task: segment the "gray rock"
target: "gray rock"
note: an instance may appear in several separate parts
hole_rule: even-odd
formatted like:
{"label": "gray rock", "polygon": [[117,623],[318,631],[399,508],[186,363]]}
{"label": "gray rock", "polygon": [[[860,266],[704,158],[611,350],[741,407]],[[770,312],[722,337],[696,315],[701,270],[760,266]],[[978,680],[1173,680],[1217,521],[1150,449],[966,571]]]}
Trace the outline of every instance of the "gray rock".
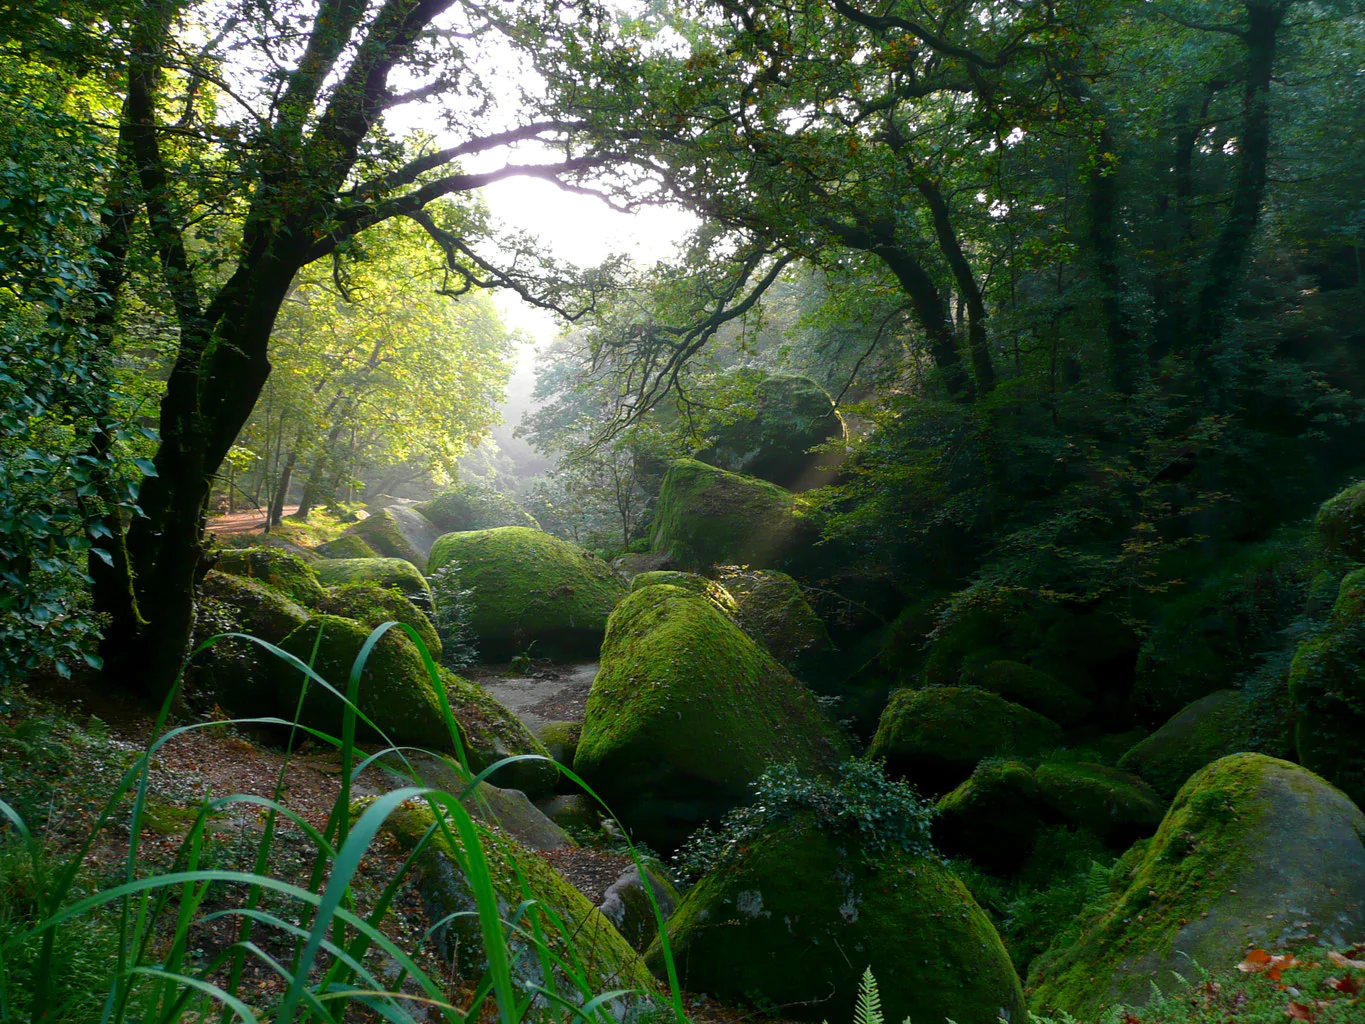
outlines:
{"label": "gray rock", "polygon": [[395,524],[404,537],[420,554],[424,560],[429,556],[433,545],[443,532],[412,507],[404,504],[395,504],[387,507],[386,511],[391,515]]}
{"label": "gray rock", "polygon": [[[641,879],[639,867],[632,863],[606,891],[598,909],[617,929],[633,949],[644,952],[659,932],[658,922]],[[659,866],[645,861],[645,871],[662,919],[667,920],[681,899],[677,889]]]}

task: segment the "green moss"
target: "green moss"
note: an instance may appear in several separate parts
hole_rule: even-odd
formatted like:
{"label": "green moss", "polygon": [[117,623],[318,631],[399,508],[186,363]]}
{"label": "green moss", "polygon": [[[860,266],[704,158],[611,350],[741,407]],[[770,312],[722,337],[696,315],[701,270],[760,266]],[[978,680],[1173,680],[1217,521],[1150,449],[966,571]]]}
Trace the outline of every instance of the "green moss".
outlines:
{"label": "green moss", "polygon": [[272,547],[251,547],[220,552],[214,567],[220,572],[248,578],[271,587],[298,602],[310,607],[323,597],[323,589],[318,577],[309,563],[295,555]]}
{"label": "green moss", "polygon": [[1035,836],[1043,824],[1043,806],[1032,768],[1020,760],[990,759],[979,763],[969,779],[941,798],[938,804],[939,816],[934,827],[935,840],[945,852],[965,855],[977,862],[997,870],[1012,870],[1024,862],[1033,850]]}
{"label": "green moss", "polygon": [[650,539],[655,552],[670,551],[677,565],[689,570],[703,570],[713,565],[744,565],[754,568],[781,568],[802,554],[815,538],[807,522],[799,515],[793,494],[765,481],[729,473],[693,460],[678,460],[671,465],[663,481]]}
{"label": "green moss", "polygon": [[589,696],[575,767],[640,839],[661,850],[672,849],[703,820],[716,817],[749,798],[748,787],[773,761],[793,761],[804,770],[830,767],[846,754],[844,741],[808,689],[707,600],[681,588],[656,585],[630,594],[611,616],[601,651],[601,666]]}
{"label": "green moss", "polygon": [[536,735],[553,758],[558,762],[566,766],[572,767],[574,757],[581,735],[582,723],[571,721],[551,721],[543,724],[536,729]]}
{"label": "green moss", "polygon": [[[961,882],[937,861],[897,851],[874,867],[858,854],[857,836],[833,834],[804,815],[740,849],[691,888],[665,926],[683,987],[729,1000],[780,1004],[783,1016],[815,1020],[850,1020],[859,978],[869,964],[878,981],[886,1020],[993,1022],[1004,1012],[1012,1021],[1025,1019],[1019,983],[998,934]],[[652,968],[660,970],[662,949],[657,941],[647,955]]]}
{"label": "green moss", "polygon": [[1299,762],[1345,791],[1355,802],[1365,804],[1365,622],[1331,629],[1318,638],[1301,644],[1290,667],[1289,686],[1295,714],[1294,740]]}
{"label": "green moss", "polygon": [[1002,644],[1006,643],[1010,632],[1003,615],[988,610],[971,610],[960,616],[929,643],[923,662],[923,679],[929,685],[951,686],[960,682],[964,669],[969,671],[1005,657],[1008,652]]}
{"label": "green moss", "polygon": [[372,558],[378,557],[376,551],[369,546],[361,537],[351,533],[347,533],[333,540],[320,545],[315,549],[318,553],[329,559],[349,559]]}
{"label": "green moss", "polygon": [[725,567],[720,570],[720,583],[733,598],[737,623],[752,637],[762,643],[778,661],[800,678],[805,678],[808,670],[819,656],[831,651],[833,646],[825,625],[808,602],[800,585],[791,577],[783,573],[766,570],[745,570],[738,567]]}
{"label": "green moss", "polygon": [[1136,844],[1113,868],[1107,891],[1097,892],[1073,926],[1033,963],[1028,977],[1035,1012],[1063,1011],[1087,1018],[1116,1000],[1140,1005],[1150,997],[1153,982],[1169,988],[1173,972],[1188,972],[1192,963],[1207,965],[1235,963],[1249,943],[1276,945],[1311,934],[1347,934],[1365,925],[1365,849],[1361,843],[1365,816],[1338,792],[1298,766],[1257,754],[1236,754],[1203,768],[1182,788],[1153,838]]}
{"label": "green moss", "polygon": [[[507,922],[524,911],[522,927],[509,938],[510,969],[518,986],[551,986],[573,1002],[584,1000],[556,967],[554,980],[544,978],[541,954],[522,934],[539,933],[556,959],[575,965],[590,988],[590,995],[622,988],[632,993],[607,1002],[606,1011],[618,1019],[629,1018],[650,1005],[658,989],[634,951],[594,906],[544,859],[532,853],[498,830],[484,829],[480,837],[498,901],[499,918]],[[457,833],[452,826],[453,845],[440,833],[417,859],[419,887],[429,920],[446,922],[432,935],[443,957],[454,964],[462,982],[475,985],[487,968],[472,891],[462,866],[467,861]],[[389,817],[386,827],[404,848],[411,850],[435,820],[427,807],[406,805]]]}
{"label": "green moss", "polygon": [[1332,609],[1332,617],[1335,624],[1341,627],[1347,627],[1365,622],[1365,567],[1349,573],[1341,580]]}
{"label": "green moss", "polygon": [[482,655],[486,660],[506,660],[534,643],[535,655],[567,659],[595,656],[610,612],[623,595],[624,587],[605,562],[549,534],[522,527],[504,527],[495,529],[448,534],[440,538],[433,547],[428,563],[433,571],[452,561],[460,565],[462,584],[473,591],[471,623]]}
{"label": "green moss", "polygon": [[426,560],[422,553],[407,538],[390,510],[383,509],[354,524],[346,530],[346,535],[360,538],[378,557],[403,559],[413,564],[420,571],[424,569]]}
{"label": "green moss", "polygon": [[461,485],[416,506],[416,510],[444,532],[480,531],[506,526],[518,526],[539,530],[538,522],[507,496],[498,492],[472,485]]}
{"label": "green moss", "polygon": [[323,559],[316,564],[318,579],[330,586],[368,582],[373,582],[387,589],[396,589],[420,608],[430,608],[432,603],[430,588],[425,579],[413,564],[404,559],[392,558],[375,558],[341,559]]}
{"label": "green moss", "polygon": [[243,631],[272,643],[277,643],[307,620],[309,613],[303,606],[290,599],[278,590],[245,576],[236,576],[217,571],[210,571],[200,585],[200,592],[204,596],[229,605],[235,610],[238,624]]}
{"label": "green moss", "polygon": [[1091,702],[1068,687],[1049,674],[1015,661],[997,660],[963,671],[963,682],[980,687],[1037,712],[1068,728],[1079,725],[1090,710]]}
{"label": "green moss", "polygon": [[886,760],[889,771],[902,775],[928,793],[944,792],[968,778],[979,761],[992,755],[1035,754],[1060,744],[1062,731],[1056,724],[1039,714],[977,687],[930,687],[925,689],[897,691],[884,711],[868,754]]}
{"label": "green moss", "polygon": [[1118,768],[1138,775],[1160,793],[1171,797],[1193,773],[1205,765],[1231,753],[1258,749],[1255,726],[1246,695],[1234,690],[1220,690],[1196,701],[1180,711],[1154,733],[1131,747],[1118,762]]}
{"label": "green moss", "polygon": [[1357,561],[1365,561],[1365,481],[1361,481],[1346,488],[1322,505],[1315,516],[1314,525],[1318,535],[1332,549],[1340,552]]}
{"label": "green moss", "polygon": [[[516,715],[494,697],[476,684],[442,667],[439,671],[453,715],[458,722],[469,765],[476,774],[503,758],[520,755],[534,755],[544,758],[552,757],[546,747]],[[522,761],[500,768],[489,780],[497,786],[522,790],[533,799],[549,796],[556,788],[561,777],[554,765],[543,761]]]}
{"label": "green moss", "polygon": [[320,612],[352,619],[371,629],[387,621],[395,621],[414,627],[433,659],[439,662],[441,657],[441,641],[430,619],[404,595],[373,582],[360,582],[331,588],[316,608]]}
{"label": "green moss", "polygon": [[1095,764],[1067,762],[1041,764],[1034,773],[1040,799],[1045,807],[1065,822],[1087,830],[1121,849],[1137,839],[1150,835],[1156,830],[1166,812],[1166,801],[1140,779],[1123,771]]}

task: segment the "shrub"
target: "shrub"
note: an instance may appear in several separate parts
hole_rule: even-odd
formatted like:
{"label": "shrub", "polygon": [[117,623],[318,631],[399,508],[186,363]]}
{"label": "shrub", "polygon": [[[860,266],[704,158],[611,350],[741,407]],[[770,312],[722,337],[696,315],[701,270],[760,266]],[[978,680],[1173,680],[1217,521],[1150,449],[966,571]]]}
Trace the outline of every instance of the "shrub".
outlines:
{"label": "shrub", "polygon": [[474,592],[463,585],[461,568],[458,562],[451,562],[434,571],[428,578],[434,606],[432,620],[441,642],[441,663],[455,672],[478,662],[477,636],[473,628]]}

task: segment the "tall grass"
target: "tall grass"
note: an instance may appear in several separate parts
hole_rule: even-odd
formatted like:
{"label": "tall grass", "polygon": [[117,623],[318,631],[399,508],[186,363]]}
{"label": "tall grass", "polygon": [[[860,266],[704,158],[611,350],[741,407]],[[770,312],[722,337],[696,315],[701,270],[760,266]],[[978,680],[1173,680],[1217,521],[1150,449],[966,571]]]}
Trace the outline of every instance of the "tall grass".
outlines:
{"label": "tall grass", "polygon": [[[522,899],[509,918],[504,917],[483,843],[486,832],[465,807],[497,769],[532,756],[509,757],[473,774],[432,657],[412,627],[388,621],[374,630],[358,652],[343,693],[299,659],[253,636],[217,635],[194,652],[230,638],[255,643],[299,670],[301,684],[293,719],[255,717],[166,727],[175,693],[161,707],[149,746],[117,782],[83,840],[64,863],[50,865],[24,819],[1,798],[0,813],[18,835],[31,867],[37,908],[32,920],[0,933],[0,1022],[16,1021],[21,1005],[35,1024],[57,1024],[76,1012],[113,1024],[168,1024],[180,1020],[341,1022],[355,1019],[473,1021],[582,1021],[605,1024],[627,990],[594,991],[578,956],[547,941],[547,927],[573,939],[555,913],[521,878]],[[321,832],[282,801],[289,758],[280,767],[272,798],[239,794],[204,800],[178,849],[174,870],[149,874],[139,849],[153,761],[162,746],[190,730],[248,724],[288,727],[293,741],[303,733],[338,750],[341,762],[340,789]],[[384,739],[382,749],[363,758],[354,744],[358,722],[385,736],[359,708],[360,678],[373,648],[390,628],[402,629],[417,644],[436,692],[455,756],[442,756],[462,782],[458,793],[422,785],[404,749]],[[472,893],[486,971],[459,1004],[419,965],[415,950],[403,949],[379,927],[408,875],[432,843],[454,858]],[[358,869],[389,815],[412,799],[425,802],[435,819],[364,916],[358,912],[353,886]],[[264,823],[249,872],[204,866],[210,817],[231,804],[258,804]],[[98,1015],[73,1006],[64,972],[84,936],[97,934],[114,958]],[[117,882],[85,895],[87,857],[130,796],[129,845]],[[290,821],[307,837],[313,861],[307,879],[273,877],[269,865],[281,818]],[[357,776],[380,757],[401,763],[413,783],[355,806],[351,796]],[[344,703],[340,737],[301,724],[304,695],[310,687],[322,687]],[[195,963],[194,930],[220,919],[233,921],[238,939],[206,963]],[[262,1003],[244,983],[252,960],[278,977],[283,991]],[[539,984],[513,977],[511,943],[533,947],[542,968]],[[386,985],[364,962],[375,949],[399,966],[397,979]],[[686,1022],[671,956],[667,956],[669,983],[666,1003],[679,1024]],[[222,909],[205,909],[209,887],[226,885],[241,898]],[[662,919],[650,885],[644,887],[663,934]],[[597,795],[567,768],[555,765],[595,799]],[[637,994],[664,1012],[658,992]],[[435,921],[423,940],[450,921]]]}

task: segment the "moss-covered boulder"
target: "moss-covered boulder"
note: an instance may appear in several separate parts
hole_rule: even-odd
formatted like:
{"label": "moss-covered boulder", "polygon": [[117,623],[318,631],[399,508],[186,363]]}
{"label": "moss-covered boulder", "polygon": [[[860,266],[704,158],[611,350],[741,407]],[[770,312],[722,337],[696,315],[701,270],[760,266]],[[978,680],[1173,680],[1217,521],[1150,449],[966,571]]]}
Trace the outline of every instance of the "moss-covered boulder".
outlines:
{"label": "moss-covered boulder", "polygon": [[374,582],[363,582],[331,587],[316,608],[320,612],[352,619],[371,629],[389,620],[409,625],[417,632],[433,659],[439,662],[442,648],[440,639],[431,621],[425,613],[399,591],[385,588]]}
{"label": "moss-covered boulder", "polygon": [[1084,720],[1091,707],[1091,702],[1049,674],[1016,661],[1001,659],[965,668],[962,677],[963,682],[989,691],[1046,716],[1066,728],[1074,728]]}
{"label": "moss-covered boulder", "polygon": [[1294,740],[1299,762],[1342,789],[1358,803],[1365,804],[1365,621],[1349,626],[1331,628],[1317,638],[1301,644],[1290,668],[1289,687],[1295,715]]}
{"label": "moss-covered boulder", "polygon": [[727,472],[694,460],[678,460],[669,467],[660,492],[651,535],[653,550],[670,552],[679,568],[702,571],[713,565],[744,565],[753,568],[781,569],[802,558],[816,538],[814,529],[798,513],[794,494],[766,481]]}
{"label": "moss-covered boulder", "polygon": [[462,584],[473,591],[471,621],[481,655],[488,660],[506,660],[534,644],[535,655],[564,659],[595,656],[608,618],[625,589],[606,563],[571,544],[540,531],[522,527],[503,527],[495,529],[447,534],[437,541],[428,560],[432,571],[452,562],[460,564]]}
{"label": "moss-covered boulder", "polygon": [[[681,901],[680,893],[661,865],[654,860],[644,860],[643,880],[639,866],[632,864],[605,890],[599,909],[613,924],[631,947],[641,952],[646,951],[659,931],[658,923],[660,916],[666,921]],[[660,914],[656,915],[645,886],[647,880]]]}
{"label": "moss-covered boulder", "polygon": [[249,548],[221,550],[213,567],[219,572],[247,578],[270,587],[299,603],[311,607],[324,596],[323,588],[312,566],[322,562],[308,563],[296,555],[273,547],[258,546]]}
{"label": "moss-covered boulder", "polygon": [[1034,754],[1061,744],[1061,728],[1046,717],[980,688],[952,686],[898,691],[885,709],[870,748],[870,756],[885,760],[889,771],[905,778],[927,793],[943,793],[967,779],[983,757]]}
{"label": "moss-covered boulder", "polygon": [[1339,627],[1348,627],[1365,622],[1365,568],[1359,568],[1345,575],[1339,584],[1331,612],[1334,624]]}
{"label": "moss-covered boulder", "polygon": [[190,644],[194,653],[186,668],[186,697],[195,707],[220,704],[241,715],[252,715],[272,706],[273,692],[269,677],[270,664],[276,658],[251,641],[233,638],[216,639],[209,647],[198,650],[208,639],[230,633],[244,633],[276,644],[308,620],[309,612],[279,591],[246,577],[211,571],[204,578],[197,601],[195,628]]}
{"label": "moss-covered boulder", "polygon": [[1166,811],[1167,802],[1140,778],[1119,770],[1091,763],[1056,762],[1042,764],[1033,773],[1039,797],[1044,807],[1057,819],[1088,831],[1120,849],[1155,832]]}
{"label": "moss-covered boulder", "polygon": [[1338,551],[1357,561],[1365,561],[1365,480],[1347,487],[1320,506],[1314,520],[1314,526],[1319,537],[1333,550]]}
{"label": "moss-covered boulder", "polygon": [[1358,940],[1365,930],[1365,818],[1346,796],[1309,771],[1287,762],[1250,753],[1228,756],[1200,770],[1184,785],[1153,838],[1136,844],[1114,867],[1107,896],[1091,901],[1073,926],[1031,965],[1028,980],[1035,1012],[1063,1011],[1091,1020],[1102,1007],[1120,1001],[1139,1006],[1150,998],[1152,983],[1170,991],[1177,973],[1188,976],[1193,966],[1236,964],[1250,944],[1279,949],[1313,935],[1324,945],[1339,946]]}
{"label": "moss-covered boulder", "polygon": [[386,589],[396,589],[421,609],[426,609],[432,606],[431,590],[426,580],[411,562],[398,558],[368,558],[346,559],[322,559],[316,563],[318,579],[329,586],[367,582],[372,582]]}
{"label": "moss-covered boulder", "polygon": [[349,533],[344,533],[334,539],[320,544],[314,549],[316,553],[330,559],[347,559],[378,558],[378,554],[359,536]]}
{"label": "moss-covered boulder", "polygon": [[[426,553],[410,540],[404,527],[400,522],[395,509],[385,508],[359,521],[347,528],[343,535],[358,538],[379,557],[404,559],[423,571],[426,564]],[[405,522],[409,515],[422,518],[410,510],[401,510],[405,515]]]}
{"label": "moss-covered boulder", "polygon": [[[683,987],[727,1000],[777,1004],[785,1018],[850,1021],[860,977],[869,965],[877,980],[887,1021],[940,1022],[946,1020],[991,1024],[1003,1016],[1018,1022],[1025,1018],[1019,982],[998,934],[962,883],[938,861],[895,849],[874,863],[863,857],[857,837],[832,834],[805,814],[749,843],[693,885],[665,926]],[[659,942],[650,948],[649,961],[657,973],[663,960]]]}
{"label": "moss-covered boulder", "polygon": [[1164,796],[1173,796],[1191,775],[1205,765],[1233,753],[1259,750],[1258,728],[1247,697],[1239,691],[1224,689],[1199,699],[1178,712],[1155,732],[1130,748],[1118,762],[1118,768],[1137,775]]}
{"label": "moss-covered boulder", "polygon": [[582,723],[577,721],[548,721],[536,727],[535,733],[555,761],[571,768],[581,734]]}
{"label": "moss-covered boulder", "polygon": [[846,428],[829,395],[811,379],[794,375],[769,375],[757,370],[738,370],[727,374],[721,393],[734,400],[725,408],[714,408],[703,418],[699,428],[712,442],[695,456],[698,460],[734,472],[763,479],[794,491],[808,490],[833,480],[829,469],[841,460],[842,452],[810,452],[813,447],[845,440]]}
{"label": "moss-covered boulder", "polygon": [[432,523],[443,533],[478,531],[507,526],[518,526],[539,530],[538,522],[505,494],[475,485],[461,484],[427,501],[414,506],[414,510]]}
{"label": "moss-covered boulder", "polygon": [[673,850],[694,828],[750,798],[749,786],[772,761],[793,761],[804,770],[829,769],[847,754],[844,740],[809,690],[705,598],[677,587],[655,586],[631,593],[612,614],[601,650],[601,662],[588,699],[585,722],[575,757],[575,770],[592,785],[636,836],[660,851]]}
{"label": "moss-covered boulder", "polygon": [[249,577],[232,575],[218,571],[210,571],[200,585],[200,596],[228,604],[237,612],[237,619],[242,631],[272,643],[278,643],[309,618],[309,610],[273,587],[264,585]]}
{"label": "moss-covered boulder", "polygon": [[934,832],[935,841],[945,853],[966,855],[974,861],[996,870],[1009,871],[1024,863],[1032,852],[1036,835],[1044,823],[1044,809],[1033,771],[1025,762],[1012,759],[989,759],[980,763],[969,778],[939,800]]}
{"label": "moss-covered boulder", "polygon": [[[630,993],[608,1001],[606,1009],[616,1020],[630,1020],[655,1006],[658,988],[636,953],[602,914],[546,861],[495,828],[482,832],[481,845],[492,876],[500,918],[506,922],[523,913],[522,926],[508,937],[509,965],[517,988],[545,987],[580,1005],[597,994],[619,989]],[[457,830],[450,828],[451,841],[439,833],[416,861],[417,885],[429,920],[445,922],[433,934],[440,955],[458,971],[457,984],[477,985],[487,968],[472,888],[461,866],[466,860]],[[386,828],[405,849],[413,849],[435,821],[426,805],[402,807],[389,818]],[[554,967],[554,978],[545,978],[542,955],[526,934],[541,934],[555,959],[575,965],[591,989],[586,998]]]}
{"label": "moss-covered boulder", "polygon": [[750,636],[761,642],[780,663],[799,678],[805,678],[822,657],[834,650],[827,628],[808,602],[800,585],[789,575],[769,570],[750,570],[737,567],[725,567],[720,570],[719,582],[733,599],[735,620]]}
{"label": "moss-covered boulder", "polygon": [[[360,677],[357,706],[392,742],[434,749],[451,749],[451,738],[427,670],[415,645],[402,632],[390,630],[374,645]],[[346,693],[353,663],[372,630],[355,621],[332,615],[317,615],[287,636],[279,647],[312,667],[316,673],[342,694]],[[339,736],[342,725],[344,705],[339,697],[310,681],[300,720],[313,727]],[[291,713],[305,678],[301,672],[279,659],[273,669],[278,711]],[[357,736],[369,742],[380,738],[374,730],[357,719]]]}

